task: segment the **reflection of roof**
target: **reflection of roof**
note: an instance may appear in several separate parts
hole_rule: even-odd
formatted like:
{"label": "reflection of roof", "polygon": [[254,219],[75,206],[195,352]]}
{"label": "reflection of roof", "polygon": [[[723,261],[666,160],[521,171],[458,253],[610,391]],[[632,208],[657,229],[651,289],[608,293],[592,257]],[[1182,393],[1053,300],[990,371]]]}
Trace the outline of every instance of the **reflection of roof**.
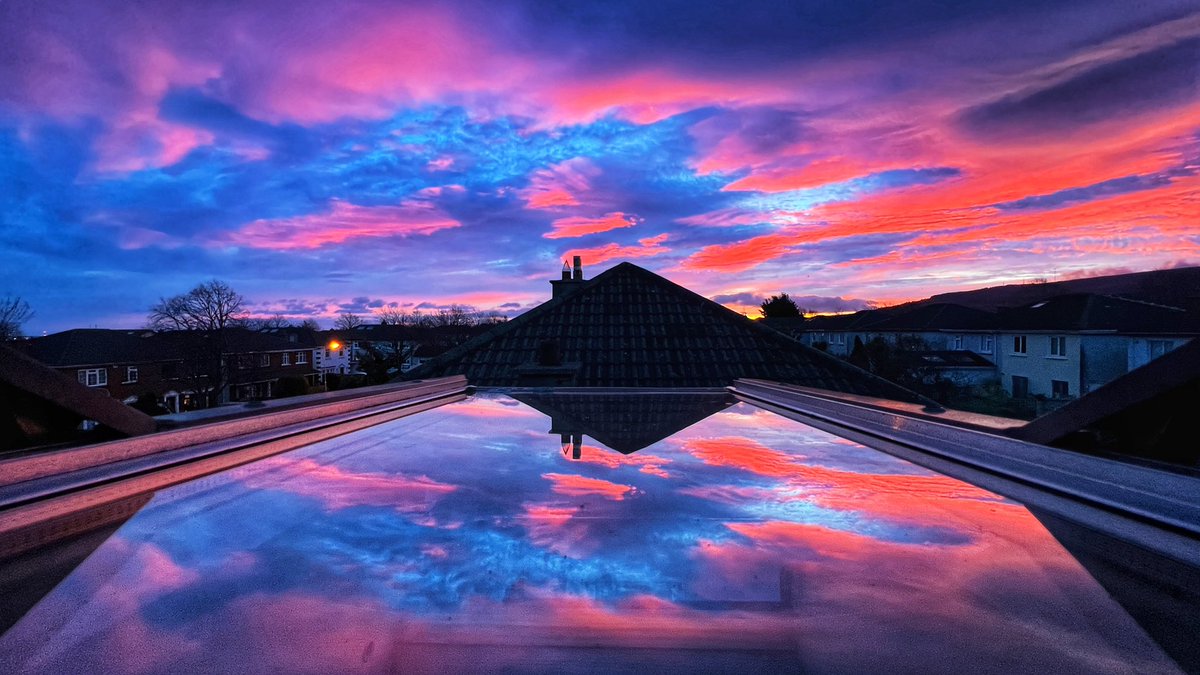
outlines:
{"label": "reflection of roof", "polygon": [[512,397],[552,417],[551,434],[585,434],[606,446],[625,454],[630,454],[655,443],[733,404],[735,399],[724,393],[708,393],[601,394],[591,393],[569,394],[513,393]]}
{"label": "reflection of roof", "polygon": [[554,364],[556,371],[569,367],[573,376],[562,385],[600,387],[723,387],[739,377],[752,377],[796,383],[819,388],[912,400],[915,395],[900,387],[804,345],[631,263],[621,263],[568,293],[547,302],[407,374],[410,379],[450,374],[465,374],[474,386],[522,386],[522,374],[546,375],[535,366],[540,348],[558,354],[562,365]]}

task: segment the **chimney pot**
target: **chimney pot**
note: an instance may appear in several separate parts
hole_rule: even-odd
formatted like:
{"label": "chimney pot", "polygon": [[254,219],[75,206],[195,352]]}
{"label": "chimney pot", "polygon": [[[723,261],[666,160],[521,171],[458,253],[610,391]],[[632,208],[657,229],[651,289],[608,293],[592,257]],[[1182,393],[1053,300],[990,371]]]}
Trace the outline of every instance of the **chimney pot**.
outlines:
{"label": "chimney pot", "polygon": [[572,279],[576,281],[582,281],[584,277],[582,267],[581,256],[573,256],[573,274]]}

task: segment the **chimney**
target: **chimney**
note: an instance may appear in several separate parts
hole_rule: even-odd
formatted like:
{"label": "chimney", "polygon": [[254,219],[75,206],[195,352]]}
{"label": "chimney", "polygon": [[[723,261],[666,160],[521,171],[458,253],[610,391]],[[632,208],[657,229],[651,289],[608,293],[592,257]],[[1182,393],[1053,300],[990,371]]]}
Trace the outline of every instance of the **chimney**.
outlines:
{"label": "chimney", "polygon": [[584,281],[581,258],[580,256],[573,256],[573,269],[564,261],[560,280],[551,280],[552,289],[552,298],[557,298],[573,289]]}

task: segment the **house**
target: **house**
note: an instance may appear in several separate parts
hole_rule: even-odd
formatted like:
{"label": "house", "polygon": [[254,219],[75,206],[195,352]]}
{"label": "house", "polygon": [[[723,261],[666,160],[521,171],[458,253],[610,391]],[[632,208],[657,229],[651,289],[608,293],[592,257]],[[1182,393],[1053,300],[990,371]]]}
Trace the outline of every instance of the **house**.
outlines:
{"label": "house", "polygon": [[[132,404],[145,394],[152,394],[158,403],[173,413],[204,406],[202,398],[197,395],[213,377],[212,367],[224,368],[226,383],[218,397],[220,403],[274,397],[279,378],[296,377],[311,385],[316,383],[317,371],[313,368],[312,347],[278,336],[235,328],[226,331],[222,340],[211,332],[102,329],[74,329],[17,343],[20,349],[33,358],[76,379],[81,385],[103,390],[117,400]],[[204,354],[219,354],[219,359],[206,359]]]}
{"label": "house", "polygon": [[1015,397],[1034,395],[1060,399],[1078,398],[1200,336],[1200,316],[1179,308],[1112,296],[1091,294],[1068,294],[1039,301],[1024,307],[999,312],[995,319],[996,360],[1001,383]]}
{"label": "house", "polygon": [[[821,347],[838,356],[849,356],[857,346],[879,337],[914,352],[970,352],[975,366],[984,366],[982,359],[994,365],[990,377],[1000,383],[1006,392],[1017,398],[1036,397],[1060,400],[1074,399],[1186,343],[1200,333],[1200,315],[1177,307],[1109,295],[1074,293],[1045,298],[1021,307],[991,312],[952,303],[920,303],[831,317],[816,317],[791,330],[804,344]],[[984,368],[977,368],[968,380],[978,384],[987,379]]]}
{"label": "house", "polygon": [[721,387],[740,377],[764,378],[821,388],[903,400],[916,400],[916,394],[770,329],[643,268],[626,262],[616,265],[592,279],[584,280],[581,267],[555,281],[552,299],[404,374],[408,380],[460,373],[479,386],[516,387],[563,386],[590,387]]}

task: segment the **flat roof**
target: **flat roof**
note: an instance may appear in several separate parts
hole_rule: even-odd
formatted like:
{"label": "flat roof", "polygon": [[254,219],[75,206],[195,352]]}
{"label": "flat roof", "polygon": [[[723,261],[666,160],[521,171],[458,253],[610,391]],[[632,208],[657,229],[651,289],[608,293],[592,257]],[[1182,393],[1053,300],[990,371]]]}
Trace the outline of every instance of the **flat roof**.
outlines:
{"label": "flat roof", "polygon": [[995,670],[999,671],[1178,672],[1178,667],[1030,511],[1017,502],[749,404],[736,402],[629,455],[607,448],[589,435],[624,416],[585,419],[590,430],[568,428],[581,413],[552,418],[500,392],[482,394],[162,490],[0,639],[0,661],[14,671],[136,672],[167,671],[409,672],[479,670],[591,672],[794,670],[819,672]]}

